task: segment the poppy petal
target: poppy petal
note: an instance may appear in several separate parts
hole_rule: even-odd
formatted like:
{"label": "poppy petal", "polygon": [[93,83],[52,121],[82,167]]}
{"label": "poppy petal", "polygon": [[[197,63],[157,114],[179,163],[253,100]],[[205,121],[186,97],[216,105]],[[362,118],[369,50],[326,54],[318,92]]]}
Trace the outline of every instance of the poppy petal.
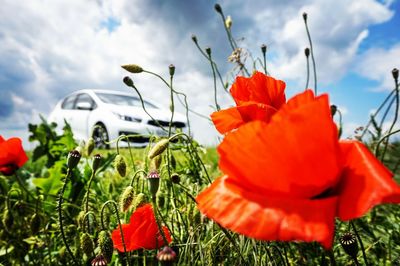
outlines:
{"label": "poppy petal", "polygon": [[227,135],[218,148],[220,159],[219,165],[221,170],[239,183],[251,190],[258,193],[271,193],[286,194],[293,198],[311,198],[323,192],[328,188],[337,183],[341,167],[339,157],[340,153],[336,128],[331,118],[327,95],[323,95],[307,104],[287,110],[282,114],[280,110],[273,116],[269,124],[258,121],[252,122],[242,126],[237,130]]}
{"label": "poppy petal", "polygon": [[0,165],[3,165],[14,164],[16,165],[21,168],[28,159],[24,150],[23,151],[22,143],[21,139],[17,138],[11,138],[6,141],[0,142]]}
{"label": "poppy petal", "polygon": [[261,120],[269,123],[271,116],[277,111],[273,107],[258,103],[248,102],[240,106],[230,108],[216,112],[214,112],[211,116],[217,130],[222,134],[226,133],[241,126],[244,123],[256,120]]}
{"label": "poppy petal", "polygon": [[[122,226],[122,230],[125,244],[126,248],[126,251],[131,251],[133,250],[131,246],[130,245],[131,241],[128,240],[132,237],[131,236],[133,231],[133,228],[128,224],[123,224]],[[123,243],[122,244],[122,239],[119,227],[116,228],[118,229],[113,230],[112,233],[112,239],[114,246],[118,251],[123,252],[124,252]]]}
{"label": "poppy petal", "polygon": [[241,105],[243,101],[244,102],[252,101],[272,106],[277,109],[286,102],[284,92],[286,85],[283,81],[275,79],[260,72],[256,72],[253,76],[249,78],[243,77],[237,77],[235,81],[230,90],[231,93],[237,105]]}
{"label": "poppy petal", "polygon": [[341,141],[340,145],[345,163],[345,167],[341,177],[341,181],[337,189],[339,197],[338,215],[341,220],[348,220],[360,217],[366,213],[369,209],[378,204],[383,203],[400,203],[400,187],[392,178],[393,174],[371,153],[365,145],[357,141]]}
{"label": "poppy petal", "polygon": [[279,240],[283,241],[300,240],[309,242],[314,241],[318,241],[326,248],[330,248],[332,244],[334,233],[334,218],[336,211],[337,197],[314,200],[302,199],[294,199],[286,197],[270,196],[267,194],[257,194],[244,189],[234,180],[227,176],[223,176],[215,180],[209,188],[199,194],[196,200],[199,208],[201,212],[218,223],[222,226],[238,233],[260,240]]}

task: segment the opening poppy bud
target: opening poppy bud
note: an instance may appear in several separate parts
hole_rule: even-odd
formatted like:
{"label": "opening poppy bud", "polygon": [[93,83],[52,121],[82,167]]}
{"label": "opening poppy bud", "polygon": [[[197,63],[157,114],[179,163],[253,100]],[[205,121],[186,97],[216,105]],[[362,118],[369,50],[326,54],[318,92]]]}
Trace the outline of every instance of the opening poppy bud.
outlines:
{"label": "opening poppy bud", "polygon": [[100,255],[98,255],[91,261],[91,265],[94,266],[105,266],[107,265],[109,261],[106,260],[105,255],[104,257],[101,253]]}
{"label": "opening poppy bud", "polygon": [[[156,256],[158,261],[162,262],[171,262],[175,261],[175,260],[177,256],[176,252],[170,247],[169,246],[165,246],[158,252]],[[165,264],[168,265],[170,264]]]}
{"label": "opening poppy bud", "polygon": [[164,152],[168,146],[169,142],[169,139],[163,139],[161,140],[155,144],[153,148],[149,151],[148,156],[149,159],[152,159],[157,156]]}
{"label": "opening poppy bud", "polygon": [[160,155],[158,156],[156,156],[152,159],[151,164],[152,169],[157,170],[160,168],[162,161],[162,156]]}
{"label": "opening poppy bud", "polygon": [[7,207],[4,211],[3,216],[2,222],[6,230],[10,231],[12,228],[14,222],[14,218],[11,212],[10,212]]}
{"label": "opening poppy bud", "polygon": [[143,68],[138,65],[134,64],[128,64],[126,65],[122,65],[121,67],[131,73],[139,73],[143,72]]}
{"label": "opening poppy bud", "polygon": [[346,253],[351,257],[356,259],[358,251],[358,246],[356,238],[354,234],[350,232],[347,232],[342,235],[339,240],[341,245]]}
{"label": "opening poppy bud", "polygon": [[180,178],[179,174],[175,173],[174,172],[171,176],[171,179],[172,183],[179,184],[180,182]]}
{"label": "opening poppy bud", "polygon": [[78,164],[80,160],[81,156],[81,155],[77,150],[73,150],[69,152],[67,160],[67,165],[69,169],[74,169]]}
{"label": "opening poppy bud", "polygon": [[231,18],[232,17],[228,15],[225,21],[225,25],[227,29],[230,29],[232,26],[233,22]]}
{"label": "opening poppy bud", "polygon": [[130,77],[126,76],[123,78],[123,82],[129,87],[133,87],[134,86],[134,82],[133,81]]}
{"label": "opening poppy bud", "polygon": [[222,14],[222,8],[221,7],[218,3],[214,5],[214,8],[218,13]]}
{"label": "opening poppy bud", "polygon": [[191,37],[193,41],[193,42],[197,44],[198,40],[197,41],[197,36],[193,34]]}
{"label": "opening poppy bud", "polygon": [[86,256],[91,257],[92,254],[94,250],[94,247],[93,242],[89,234],[87,233],[83,233],[80,239],[80,245],[83,252]]}
{"label": "opening poppy bud", "polygon": [[86,213],[85,211],[80,211],[78,215],[77,216],[77,223],[79,227],[83,229],[84,227],[84,217]]}
{"label": "opening poppy bud", "polygon": [[307,46],[307,48],[305,48],[304,52],[306,57],[308,58],[310,54],[310,50]]}
{"label": "opening poppy bud", "polygon": [[124,177],[126,174],[126,163],[124,157],[122,155],[118,154],[115,159],[114,162],[114,166],[117,171],[121,177]]}
{"label": "opening poppy bud", "polygon": [[142,206],[147,203],[145,194],[144,193],[140,193],[135,197],[134,208],[135,209],[136,209]]}
{"label": "opening poppy bud", "polygon": [[41,224],[41,220],[40,216],[36,213],[31,217],[30,224],[30,228],[32,232],[33,235],[34,233],[34,235],[38,233],[40,229]]}
{"label": "opening poppy bud", "polygon": [[267,50],[267,46],[264,44],[261,45],[261,50],[264,55],[265,55]]}
{"label": "opening poppy bud", "polygon": [[175,73],[175,66],[172,64],[169,65],[169,70],[170,76],[173,76]]}
{"label": "opening poppy bud", "polygon": [[337,110],[337,106],[335,105],[331,105],[330,108],[332,117],[336,114]]}
{"label": "opening poppy bud", "polygon": [[392,71],[392,73],[393,77],[397,84],[399,75],[399,70],[396,68],[395,67]]}
{"label": "opening poppy bud", "polygon": [[103,231],[100,232],[98,238],[98,245],[102,255],[104,256],[104,258],[107,262],[111,262],[113,252],[114,248],[113,247],[113,243],[109,233],[103,230]]}
{"label": "opening poppy bud", "polygon": [[159,174],[157,171],[152,171],[147,177],[147,178],[149,182],[149,191],[154,198],[158,190],[159,186],[160,175]]}
{"label": "opening poppy bud", "polygon": [[126,212],[128,210],[132,203],[134,199],[134,188],[131,186],[127,186],[129,187],[126,187],[121,197],[120,204],[120,208],[122,212]]}
{"label": "opening poppy bud", "polygon": [[307,18],[308,16],[306,12],[305,12],[302,14],[304,21],[307,21]]}
{"label": "opening poppy bud", "polygon": [[86,146],[86,150],[88,157],[91,154],[94,149],[95,145],[94,139],[93,138],[89,138],[87,143]]}
{"label": "opening poppy bud", "polygon": [[97,155],[94,155],[92,164],[92,168],[93,172],[96,172],[101,164],[101,155],[99,154],[95,154]]}
{"label": "opening poppy bud", "polygon": [[206,47],[205,50],[208,56],[211,57],[211,48],[210,47]]}

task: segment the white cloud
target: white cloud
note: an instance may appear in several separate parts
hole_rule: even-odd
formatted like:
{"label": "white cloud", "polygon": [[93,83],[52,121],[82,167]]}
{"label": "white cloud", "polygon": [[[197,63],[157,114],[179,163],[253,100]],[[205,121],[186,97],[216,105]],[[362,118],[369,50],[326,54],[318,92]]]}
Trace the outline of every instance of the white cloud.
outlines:
{"label": "white cloud", "polygon": [[[165,15],[167,4],[160,4],[160,10],[147,1],[142,0],[96,1],[80,1],[76,0],[60,1],[42,0],[20,1],[4,0],[0,12],[0,69],[9,71],[0,75],[1,90],[12,91],[15,110],[12,116],[1,120],[0,129],[4,135],[15,125],[26,126],[39,113],[48,113],[59,98],[74,90],[85,88],[127,89],[121,82],[122,77],[129,74],[120,68],[120,64],[135,63],[168,77],[168,64],[176,64],[176,87],[187,94],[191,109],[208,116],[213,110],[213,86],[211,71],[206,60],[198,53],[190,39],[193,29],[205,31],[197,33],[201,43],[213,46],[213,50],[223,69],[231,68],[226,62],[228,47],[226,51],[218,44],[226,38],[217,14],[213,13],[212,4],[206,5],[207,9],[198,10],[206,15],[195,18],[194,13],[188,15],[175,13],[176,16]],[[289,4],[284,1],[261,3],[257,1],[244,2],[238,1],[222,1],[222,6],[232,15],[234,32],[249,39],[245,40],[254,53],[261,43],[267,43],[273,56],[269,69],[280,79],[294,80],[303,86],[305,75],[305,61],[303,50],[308,43],[301,15],[306,10],[309,15],[309,24],[316,52],[319,80],[325,84],[340,79],[346,72],[354,60],[359,44],[368,35],[368,26],[386,21],[393,15],[388,6],[372,0],[356,1],[337,0],[333,1],[296,1]],[[157,79],[145,73],[133,77],[136,84],[144,96],[168,106],[168,89]],[[209,122],[192,115],[195,135],[202,143],[217,143],[217,133]],[[218,99],[221,106],[225,107],[232,103],[229,96],[219,88],[220,92]],[[105,26],[109,20],[115,21],[115,27],[111,30]],[[400,52],[398,47],[391,55],[391,61]],[[381,73],[379,62],[375,62],[377,73]],[[366,53],[366,62],[372,61]],[[192,20],[198,24],[186,24]],[[376,80],[380,80],[381,76],[376,74]],[[170,12],[177,12],[172,7]]]}
{"label": "white cloud", "polygon": [[364,53],[359,56],[355,67],[358,74],[359,74],[367,79],[377,81],[379,85],[371,89],[380,91],[385,90],[390,90],[394,89],[394,81],[391,72],[393,68],[400,68],[400,43],[388,49],[378,48],[372,48],[368,50]]}

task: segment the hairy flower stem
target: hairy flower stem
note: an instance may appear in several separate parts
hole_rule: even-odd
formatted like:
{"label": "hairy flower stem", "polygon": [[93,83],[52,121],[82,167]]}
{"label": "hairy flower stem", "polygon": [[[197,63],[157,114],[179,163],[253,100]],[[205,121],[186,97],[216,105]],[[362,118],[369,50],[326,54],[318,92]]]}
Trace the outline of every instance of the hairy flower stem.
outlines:
{"label": "hairy flower stem", "polygon": [[399,130],[396,130],[384,136],[380,139],[376,145],[375,150],[375,157],[378,157],[379,149],[380,144],[392,135],[396,134],[400,132],[400,128]]}
{"label": "hairy flower stem", "polygon": [[102,229],[105,230],[106,230],[106,228],[104,224],[104,215],[105,207],[109,204],[111,204],[113,206],[116,216],[120,232],[122,242],[123,246],[124,254],[128,256],[125,257],[129,266],[130,266],[130,255],[126,250],[126,246],[123,233],[122,227],[119,214],[118,207],[116,202],[112,200],[108,200],[102,205],[101,212],[101,219]]}
{"label": "hairy flower stem", "polygon": [[[365,249],[361,238],[353,222],[354,221],[350,221],[350,224],[355,234],[360,245],[360,248],[362,252],[364,261],[366,266],[368,266],[369,265],[365,251]],[[354,261],[354,258],[353,259]]]}
{"label": "hairy flower stem", "polygon": [[211,52],[210,52],[208,57],[211,67],[213,76],[214,90],[214,99],[217,112],[218,111],[220,110],[220,106],[218,105],[217,98],[217,92],[216,79],[216,75],[212,59]]}
{"label": "hairy flower stem", "polygon": [[63,226],[62,208],[63,198],[63,194],[64,194],[68,179],[70,178],[70,176],[72,173],[70,168],[68,168],[64,183],[59,195],[58,202],[58,211],[59,225],[62,238],[67,251],[71,257],[75,265],[79,265],[79,264],[70,248],[66,238]]}
{"label": "hairy flower stem", "polygon": [[309,85],[310,71],[309,61],[309,57],[307,55],[306,59],[307,63],[307,72],[306,81],[305,90],[307,90]]}
{"label": "hairy flower stem", "polygon": [[[398,117],[399,109],[400,105],[400,101],[399,96],[400,98],[399,91],[399,85],[397,82],[397,80],[395,80],[395,88],[396,94],[395,92],[396,105],[395,109],[394,118],[389,130],[389,134],[391,133],[397,121]],[[391,135],[388,135],[387,139],[385,142],[385,144],[383,152],[381,158],[381,160],[382,162],[386,153],[387,148],[389,141],[389,136]]]}
{"label": "hairy flower stem", "polygon": [[317,94],[317,79],[316,66],[314,54],[313,46],[311,37],[308,26],[307,21],[307,19],[304,19],[305,26],[309,42],[310,48],[310,52],[313,66],[314,78],[314,90],[316,96]]}
{"label": "hairy flower stem", "polygon": [[332,266],[336,266],[337,265],[336,262],[333,251],[332,250],[332,249],[328,250],[327,253],[328,255]]}
{"label": "hairy flower stem", "polygon": [[168,245],[168,242],[163,230],[163,229],[160,222],[158,218],[158,207],[156,202],[156,198],[154,195],[152,198],[153,208],[155,209],[154,213],[156,222],[160,233],[163,239],[164,245]]}
{"label": "hairy flower stem", "polygon": [[129,153],[130,153],[131,163],[132,163],[133,171],[136,171],[136,168],[134,163],[133,156],[131,149],[129,138],[129,137],[136,136],[134,135],[128,135],[128,136],[124,134],[120,135],[117,139],[116,144],[117,150],[117,154],[119,154],[119,142],[121,139],[125,139],[127,141]]}
{"label": "hairy flower stem", "polygon": [[[85,205],[85,213],[88,213],[89,209],[89,202],[90,190],[91,184],[95,176],[96,171],[92,171],[91,176],[89,180],[89,181],[85,197],[86,200]],[[87,223],[88,231],[90,231],[90,223],[88,218]]]}

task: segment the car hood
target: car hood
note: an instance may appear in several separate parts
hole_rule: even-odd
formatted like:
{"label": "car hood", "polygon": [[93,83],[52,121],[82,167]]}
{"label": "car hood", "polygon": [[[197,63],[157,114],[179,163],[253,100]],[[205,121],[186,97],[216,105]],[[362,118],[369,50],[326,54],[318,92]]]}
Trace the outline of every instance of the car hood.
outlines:
{"label": "car hood", "polygon": [[[151,120],[151,119],[148,114],[144,111],[142,107],[124,106],[109,104],[105,106],[112,112],[122,115],[130,116],[144,120]],[[156,120],[169,121],[171,117],[171,113],[170,110],[163,108],[158,109],[152,108],[146,108],[147,112]],[[177,112],[174,112],[174,121],[182,122],[186,123],[186,119],[185,116]]]}

